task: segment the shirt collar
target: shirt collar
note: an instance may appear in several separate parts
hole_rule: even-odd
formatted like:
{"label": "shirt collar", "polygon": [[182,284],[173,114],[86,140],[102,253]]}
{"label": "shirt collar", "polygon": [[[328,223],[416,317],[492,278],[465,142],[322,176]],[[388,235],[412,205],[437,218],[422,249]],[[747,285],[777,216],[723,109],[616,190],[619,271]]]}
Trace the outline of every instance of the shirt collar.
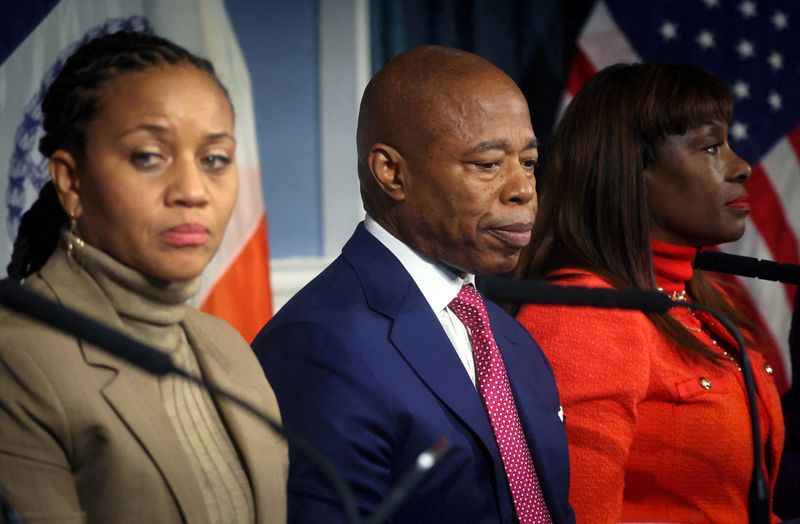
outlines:
{"label": "shirt collar", "polygon": [[466,284],[474,284],[475,278],[473,274],[468,274],[463,278],[442,266],[426,259],[390,233],[367,214],[365,221],[365,228],[395,256],[410,275],[432,309],[436,314],[445,309],[458,294],[462,286]]}

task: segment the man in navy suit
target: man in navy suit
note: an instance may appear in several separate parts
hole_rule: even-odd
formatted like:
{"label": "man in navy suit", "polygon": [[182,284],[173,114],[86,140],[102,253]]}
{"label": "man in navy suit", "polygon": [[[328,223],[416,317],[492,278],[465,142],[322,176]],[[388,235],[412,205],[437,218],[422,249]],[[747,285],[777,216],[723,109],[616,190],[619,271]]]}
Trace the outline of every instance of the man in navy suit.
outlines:
{"label": "man in navy suit", "polygon": [[[422,452],[444,436],[451,446],[441,463],[395,513],[391,522],[482,523],[575,522],[568,500],[568,453],[557,391],[550,365],[526,331],[498,307],[487,302],[489,328],[502,358],[493,357],[503,383],[510,384],[510,405],[519,438],[509,445],[505,431],[494,427],[497,407],[483,396],[484,359],[471,344],[490,344],[470,337],[481,327],[461,320],[450,303],[474,282],[474,275],[506,273],[515,266],[521,248],[528,243],[537,205],[533,173],[539,153],[526,102],[515,83],[497,68],[471,53],[430,45],[408,51],[385,66],[368,84],[361,103],[358,125],[358,170],[366,218],[343,248],[342,255],[284,306],[254,340],[254,348],[277,395],[284,423],[305,435],[331,460],[353,488],[360,512],[371,514]],[[292,450],[288,489],[290,522],[317,523],[342,522],[344,518],[334,491],[304,456]],[[534,479],[521,485],[514,470],[527,457]],[[523,497],[539,496],[539,513],[529,518]]]}

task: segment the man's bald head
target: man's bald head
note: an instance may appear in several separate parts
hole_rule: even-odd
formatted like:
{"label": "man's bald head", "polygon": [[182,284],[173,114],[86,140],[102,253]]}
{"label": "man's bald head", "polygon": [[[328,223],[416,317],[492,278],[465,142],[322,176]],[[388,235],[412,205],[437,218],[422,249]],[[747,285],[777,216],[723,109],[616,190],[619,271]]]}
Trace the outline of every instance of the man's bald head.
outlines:
{"label": "man's bald head", "polygon": [[480,89],[502,87],[522,96],[513,80],[497,67],[475,54],[442,46],[422,46],[407,51],[386,64],[371,80],[365,90],[360,106],[357,131],[358,169],[363,200],[370,215],[380,214],[381,209],[371,209],[374,200],[383,196],[371,194],[378,189],[370,171],[368,159],[372,145],[382,143],[395,147],[406,159],[424,154],[439,133],[456,130],[462,125],[463,101]]}
{"label": "man's bald head", "polygon": [[428,260],[452,269],[457,273],[500,273],[510,271],[515,265],[521,248],[528,242],[536,206],[533,172],[539,154],[526,101],[516,84],[504,73],[478,56],[463,51],[428,45],[408,51],[385,66],[367,86],[361,105],[357,135],[361,192],[366,212],[390,233]]}

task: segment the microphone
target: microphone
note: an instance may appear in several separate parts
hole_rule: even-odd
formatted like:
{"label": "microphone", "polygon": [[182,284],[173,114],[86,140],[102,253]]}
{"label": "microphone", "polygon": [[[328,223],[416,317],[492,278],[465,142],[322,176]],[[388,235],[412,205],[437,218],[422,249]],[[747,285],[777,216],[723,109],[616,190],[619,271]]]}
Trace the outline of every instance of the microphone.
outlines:
{"label": "microphone", "polygon": [[[204,387],[214,395],[225,398],[256,417],[284,438],[313,464],[336,492],[348,523],[357,524],[361,521],[351,488],[334,467],[305,437],[284,426],[252,404],[226,389],[207,382],[202,376],[193,374],[174,365],[170,354],[153,348],[107,326],[85,315],[69,309],[24,287],[12,279],[1,279],[0,284],[0,304],[86,341],[131,364],[157,376],[163,376],[171,373]],[[447,438],[440,438],[433,446],[420,454],[414,467],[400,479],[369,520],[369,524],[379,524],[385,521],[413,491],[431,469],[439,463],[449,447]],[[13,523],[17,515],[13,508],[0,493],[0,516]]]}
{"label": "microphone", "polygon": [[772,261],[714,251],[699,251],[695,258],[694,267],[703,270],[729,274],[796,285],[800,285],[800,265],[778,263]]}
{"label": "microphone", "polygon": [[480,277],[480,287],[487,297],[495,301],[549,305],[581,306],[635,310],[646,312],[665,313],[672,307],[684,307],[701,310],[712,316],[732,335],[740,351],[741,365],[750,416],[754,463],[750,489],[750,523],[767,524],[770,520],[768,494],[762,466],[763,462],[761,444],[759,419],[755,386],[752,369],[743,338],[736,326],[726,317],[712,308],[695,302],[673,301],[666,294],[657,291],[635,290],[623,290],[554,285],[543,281],[531,280],[512,280],[502,277]]}
{"label": "microphone", "polygon": [[414,466],[404,474],[387,497],[382,502],[373,514],[367,519],[366,524],[379,524],[387,520],[406,498],[411,495],[416,487],[433,467],[440,461],[450,446],[449,441],[446,437],[440,437],[433,446],[418,456]]}
{"label": "microphone", "polygon": [[502,277],[484,277],[479,278],[479,286],[486,296],[494,301],[551,305],[564,305],[627,309],[649,312],[665,313],[675,305],[666,294],[656,291],[606,289],[556,285],[537,280],[513,280]]}

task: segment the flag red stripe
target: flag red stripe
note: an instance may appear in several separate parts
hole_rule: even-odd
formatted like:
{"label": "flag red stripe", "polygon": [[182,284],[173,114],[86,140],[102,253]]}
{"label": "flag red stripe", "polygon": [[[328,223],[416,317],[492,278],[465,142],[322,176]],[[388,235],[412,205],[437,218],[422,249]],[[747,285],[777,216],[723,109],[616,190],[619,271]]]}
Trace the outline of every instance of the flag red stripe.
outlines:
{"label": "flag red stripe", "polygon": [[751,208],[750,217],[756,225],[765,243],[776,261],[792,264],[798,264],[798,242],[793,230],[783,210],[783,206],[762,164],[753,167],[753,176],[745,183],[750,194]]}
{"label": "flag red stripe", "polygon": [[800,164],[800,126],[796,127],[787,137],[788,140]]}
{"label": "flag red stripe", "polygon": [[[773,259],[781,263],[798,264],[798,243],[794,232],[784,213],[782,204],[762,164],[753,167],[753,175],[746,183],[747,188],[750,195],[751,209],[750,216],[764,242],[772,254]],[[789,285],[783,285],[789,304],[794,302],[794,287]]]}
{"label": "flag red stripe", "polygon": [[[798,126],[786,137],[795,155],[796,162],[800,165],[800,126]],[[800,257],[800,251],[798,248],[798,242],[795,234],[792,238],[794,241],[794,251],[795,257],[792,262],[786,261],[784,263],[789,263],[798,264],[798,260]],[[794,298],[794,294],[792,294],[792,298]],[[791,228],[791,223],[789,227]]]}
{"label": "flag red stripe", "polygon": [[253,339],[271,316],[272,309],[268,265],[268,252],[266,226],[266,216],[262,215],[259,225],[233,263],[219,279],[201,307],[203,311],[224,318],[249,342]]}
{"label": "flag red stripe", "polygon": [[578,48],[573,59],[567,83],[567,90],[570,95],[574,96],[587,80],[593,76],[597,70],[582,50]]}

